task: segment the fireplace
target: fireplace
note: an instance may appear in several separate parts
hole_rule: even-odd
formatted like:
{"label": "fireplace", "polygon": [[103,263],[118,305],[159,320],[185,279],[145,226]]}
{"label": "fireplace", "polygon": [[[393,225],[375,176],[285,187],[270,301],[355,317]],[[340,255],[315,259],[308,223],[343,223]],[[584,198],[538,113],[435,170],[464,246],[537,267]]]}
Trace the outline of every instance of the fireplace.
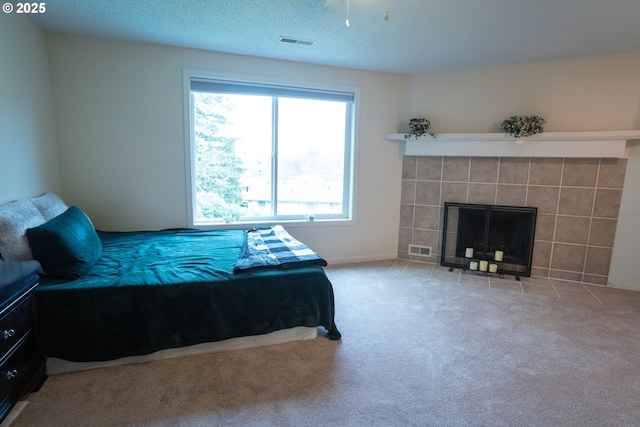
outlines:
{"label": "fireplace", "polygon": [[509,274],[516,276],[530,276],[532,261],[537,207],[504,206],[445,202],[441,257],[441,265],[457,268],[485,271],[502,275]]}

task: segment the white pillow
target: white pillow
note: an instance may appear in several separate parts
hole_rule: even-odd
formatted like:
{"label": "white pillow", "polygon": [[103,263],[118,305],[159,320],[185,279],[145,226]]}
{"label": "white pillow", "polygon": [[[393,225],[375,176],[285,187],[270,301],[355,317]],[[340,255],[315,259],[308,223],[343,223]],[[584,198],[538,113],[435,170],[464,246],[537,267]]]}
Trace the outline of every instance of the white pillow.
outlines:
{"label": "white pillow", "polygon": [[51,192],[47,192],[41,196],[29,199],[36,207],[41,213],[47,221],[65,212],[68,208],[68,207],[59,196]]}
{"label": "white pillow", "polygon": [[33,228],[45,223],[46,219],[31,201],[26,199],[20,199],[0,206],[0,252],[5,259],[7,258],[18,261],[28,261],[33,259],[32,255],[25,232],[27,228]]}

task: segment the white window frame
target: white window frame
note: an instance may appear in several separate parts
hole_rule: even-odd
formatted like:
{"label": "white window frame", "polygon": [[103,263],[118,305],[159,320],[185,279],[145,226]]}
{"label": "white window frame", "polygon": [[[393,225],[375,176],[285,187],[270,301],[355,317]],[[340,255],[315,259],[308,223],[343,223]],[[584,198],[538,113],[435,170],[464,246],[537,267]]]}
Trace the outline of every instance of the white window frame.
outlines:
{"label": "white window frame", "polygon": [[[243,76],[188,69],[183,69],[183,77],[185,140],[187,214],[187,221],[188,227],[199,228],[243,228],[249,225],[265,225],[285,223],[290,226],[349,225],[355,224],[356,206],[356,166],[357,126],[359,114],[359,88],[351,86],[337,85],[303,81],[295,81],[252,76]],[[350,142],[345,150],[345,179],[343,193],[344,217],[326,217],[319,215],[305,219],[281,217],[274,219],[242,220],[227,224],[223,221],[202,223],[195,221],[196,206],[195,175],[196,168],[195,161],[195,139],[193,122],[194,101],[191,91],[191,84],[193,80],[204,80],[227,81],[231,84],[245,84],[251,86],[271,86],[310,91],[353,93],[353,108],[350,115],[350,123],[347,123],[347,130]]]}

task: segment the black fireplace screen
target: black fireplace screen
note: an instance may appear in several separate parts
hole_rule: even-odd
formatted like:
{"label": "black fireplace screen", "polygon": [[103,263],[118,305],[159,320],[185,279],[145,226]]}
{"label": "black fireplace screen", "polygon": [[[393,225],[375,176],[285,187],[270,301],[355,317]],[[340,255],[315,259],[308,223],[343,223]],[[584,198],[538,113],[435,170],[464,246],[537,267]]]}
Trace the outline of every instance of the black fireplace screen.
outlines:
{"label": "black fireplace screen", "polygon": [[512,274],[518,276],[530,276],[537,211],[537,207],[519,207],[455,203],[445,202],[441,257],[441,265],[453,267],[485,270],[476,266],[482,261],[486,261],[485,266],[489,263],[496,264],[493,269],[502,274]]}

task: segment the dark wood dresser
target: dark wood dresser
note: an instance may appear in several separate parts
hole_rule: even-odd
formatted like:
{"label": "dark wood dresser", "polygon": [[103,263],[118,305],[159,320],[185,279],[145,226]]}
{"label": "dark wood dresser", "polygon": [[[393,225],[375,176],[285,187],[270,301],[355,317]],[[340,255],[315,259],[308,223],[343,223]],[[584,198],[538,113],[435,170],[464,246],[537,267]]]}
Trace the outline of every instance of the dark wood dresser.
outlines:
{"label": "dark wood dresser", "polygon": [[4,281],[0,277],[0,324],[0,421],[4,419],[16,403],[26,394],[38,390],[46,378],[45,358],[39,355],[37,341],[35,311],[36,298],[34,292],[38,282],[38,273],[34,271],[23,276],[15,277],[5,276]]}

